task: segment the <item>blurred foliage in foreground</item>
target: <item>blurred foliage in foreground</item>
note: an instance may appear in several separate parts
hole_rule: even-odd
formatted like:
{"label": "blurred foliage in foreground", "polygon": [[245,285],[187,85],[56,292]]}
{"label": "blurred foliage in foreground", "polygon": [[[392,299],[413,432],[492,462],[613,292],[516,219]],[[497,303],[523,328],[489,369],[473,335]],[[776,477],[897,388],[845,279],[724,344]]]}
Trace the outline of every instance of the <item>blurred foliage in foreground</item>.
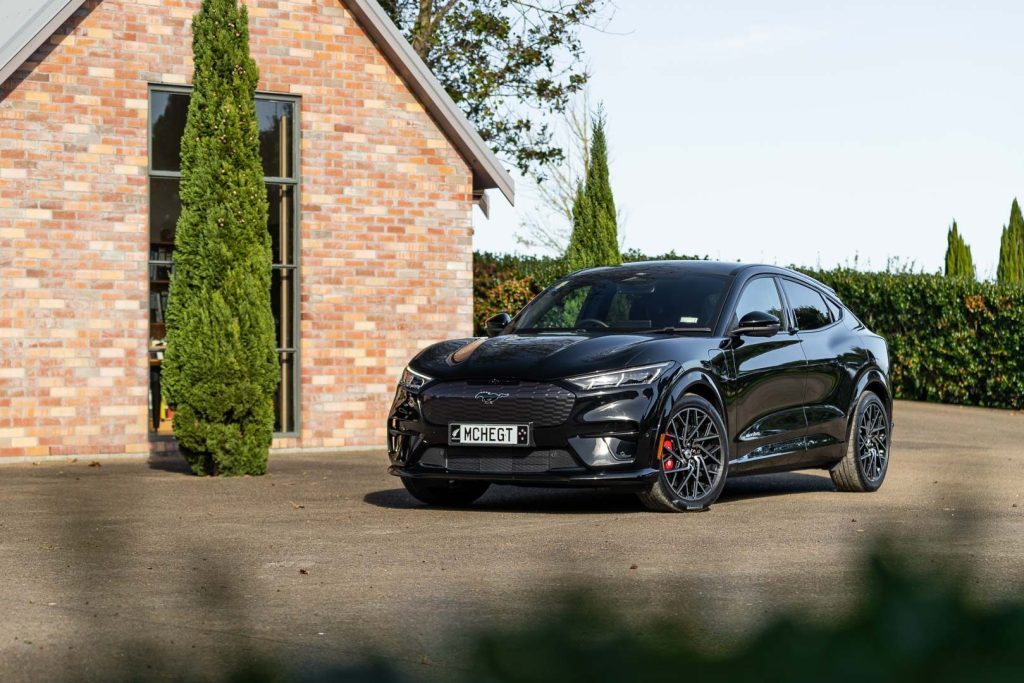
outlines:
{"label": "blurred foliage in foreground", "polygon": [[[676,611],[669,616],[626,619],[603,606],[593,594],[574,596],[543,621],[470,634],[471,653],[467,661],[449,660],[446,669],[429,669],[421,676],[394,668],[384,659],[368,659],[365,663],[297,678],[271,673],[264,667],[241,672],[228,680],[240,683],[340,682],[411,683],[428,680],[450,680],[468,683],[639,683],[683,680],[773,682],[851,681],[928,681],[932,683],[1020,680],[1024,667],[1024,603],[980,604],[968,598],[963,575],[916,572],[884,552],[870,558],[864,581],[851,580],[850,593],[860,595],[851,609],[826,622],[793,615],[771,621],[736,644],[712,644],[696,628],[705,619]],[[647,615],[676,603],[670,588],[664,605],[640,606],[639,611]]]}

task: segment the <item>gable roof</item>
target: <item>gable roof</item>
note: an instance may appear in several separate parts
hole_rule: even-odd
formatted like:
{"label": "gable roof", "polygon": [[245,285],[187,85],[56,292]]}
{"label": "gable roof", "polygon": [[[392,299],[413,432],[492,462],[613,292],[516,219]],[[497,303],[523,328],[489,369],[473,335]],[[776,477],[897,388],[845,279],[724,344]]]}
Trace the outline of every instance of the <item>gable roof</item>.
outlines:
{"label": "gable roof", "polygon": [[[423,61],[415,52],[376,0],[340,0],[422,103],[435,122],[468,164],[472,172],[474,194],[483,200],[483,189],[499,189],[510,203],[514,203],[514,182],[492,151]],[[86,0],[0,0],[0,84],[4,83]]]}
{"label": "gable roof", "polygon": [[6,81],[84,2],[84,0],[0,0],[0,85]]}

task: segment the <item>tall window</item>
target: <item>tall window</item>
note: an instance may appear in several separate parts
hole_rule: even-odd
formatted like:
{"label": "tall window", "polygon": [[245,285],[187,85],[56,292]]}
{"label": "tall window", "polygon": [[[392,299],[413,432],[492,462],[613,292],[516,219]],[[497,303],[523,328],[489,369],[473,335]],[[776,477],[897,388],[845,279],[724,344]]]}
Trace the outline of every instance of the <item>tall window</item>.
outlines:
{"label": "tall window", "polygon": [[[297,242],[298,206],[298,99],[258,93],[255,103],[259,122],[260,153],[268,195],[269,209],[268,223],[273,255],[271,301],[276,328],[277,350],[281,366],[281,379],[275,399],[275,430],[280,434],[297,433],[298,382],[297,339],[299,302],[297,280],[298,253]],[[184,88],[152,87],[150,91],[149,214],[150,243],[149,260],[149,286],[150,426],[153,433],[171,434],[171,413],[160,399],[160,371],[166,335],[164,320],[172,268],[175,229],[180,210],[179,187],[181,174],[180,150],[191,90]]]}

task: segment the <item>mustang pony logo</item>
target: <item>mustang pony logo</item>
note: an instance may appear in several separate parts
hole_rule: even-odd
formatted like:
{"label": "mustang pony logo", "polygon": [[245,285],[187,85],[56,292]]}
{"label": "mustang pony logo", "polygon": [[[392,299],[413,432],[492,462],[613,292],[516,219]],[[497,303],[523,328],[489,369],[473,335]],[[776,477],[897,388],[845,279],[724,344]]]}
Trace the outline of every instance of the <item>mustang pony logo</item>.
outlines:
{"label": "mustang pony logo", "polygon": [[510,396],[506,393],[497,393],[486,391],[481,391],[474,397],[481,401],[486,405],[491,405],[497,400]]}

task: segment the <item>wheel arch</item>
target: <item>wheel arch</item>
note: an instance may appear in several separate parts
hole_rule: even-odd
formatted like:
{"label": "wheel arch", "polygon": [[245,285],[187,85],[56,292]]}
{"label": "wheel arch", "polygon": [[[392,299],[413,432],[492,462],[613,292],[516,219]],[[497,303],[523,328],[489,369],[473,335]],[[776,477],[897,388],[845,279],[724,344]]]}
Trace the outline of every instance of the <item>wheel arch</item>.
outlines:
{"label": "wheel arch", "polygon": [[879,368],[873,367],[865,370],[857,380],[851,403],[848,409],[848,416],[851,416],[859,398],[864,391],[871,391],[880,397],[891,419],[893,407],[893,402],[891,390],[888,379]]}
{"label": "wheel arch", "polygon": [[891,390],[887,376],[880,368],[872,367],[865,370],[857,380],[849,411],[846,442],[843,448],[844,456],[830,468],[830,475],[838,490],[856,492],[874,491],[880,486],[885,475],[884,469],[877,480],[869,477],[860,470],[859,458],[856,454],[856,442],[852,443],[857,417],[857,409],[861,403],[860,398],[866,393],[873,393],[882,404],[883,410],[888,418],[888,427],[885,468],[888,468],[888,455],[891,451],[891,437],[893,426],[892,407],[893,403]]}
{"label": "wheel arch", "polygon": [[698,368],[683,369],[673,380],[662,404],[657,427],[656,450],[660,448],[660,437],[669,429],[669,420],[683,399],[692,396],[697,396],[711,404],[717,413],[725,433],[721,434],[720,468],[715,481],[695,499],[690,500],[674,489],[664,473],[661,462],[651,462],[659,473],[650,488],[640,493],[640,498],[648,508],[658,510],[703,510],[718,498],[727,478],[730,454],[727,416],[723,394],[712,374]]}
{"label": "wheel arch", "polygon": [[659,417],[658,430],[659,434],[663,433],[668,419],[681,398],[689,394],[700,396],[713,405],[716,409],[726,427],[727,437],[729,433],[729,422],[723,395],[715,380],[707,373],[699,369],[691,369],[682,373],[674,382],[664,403]]}

